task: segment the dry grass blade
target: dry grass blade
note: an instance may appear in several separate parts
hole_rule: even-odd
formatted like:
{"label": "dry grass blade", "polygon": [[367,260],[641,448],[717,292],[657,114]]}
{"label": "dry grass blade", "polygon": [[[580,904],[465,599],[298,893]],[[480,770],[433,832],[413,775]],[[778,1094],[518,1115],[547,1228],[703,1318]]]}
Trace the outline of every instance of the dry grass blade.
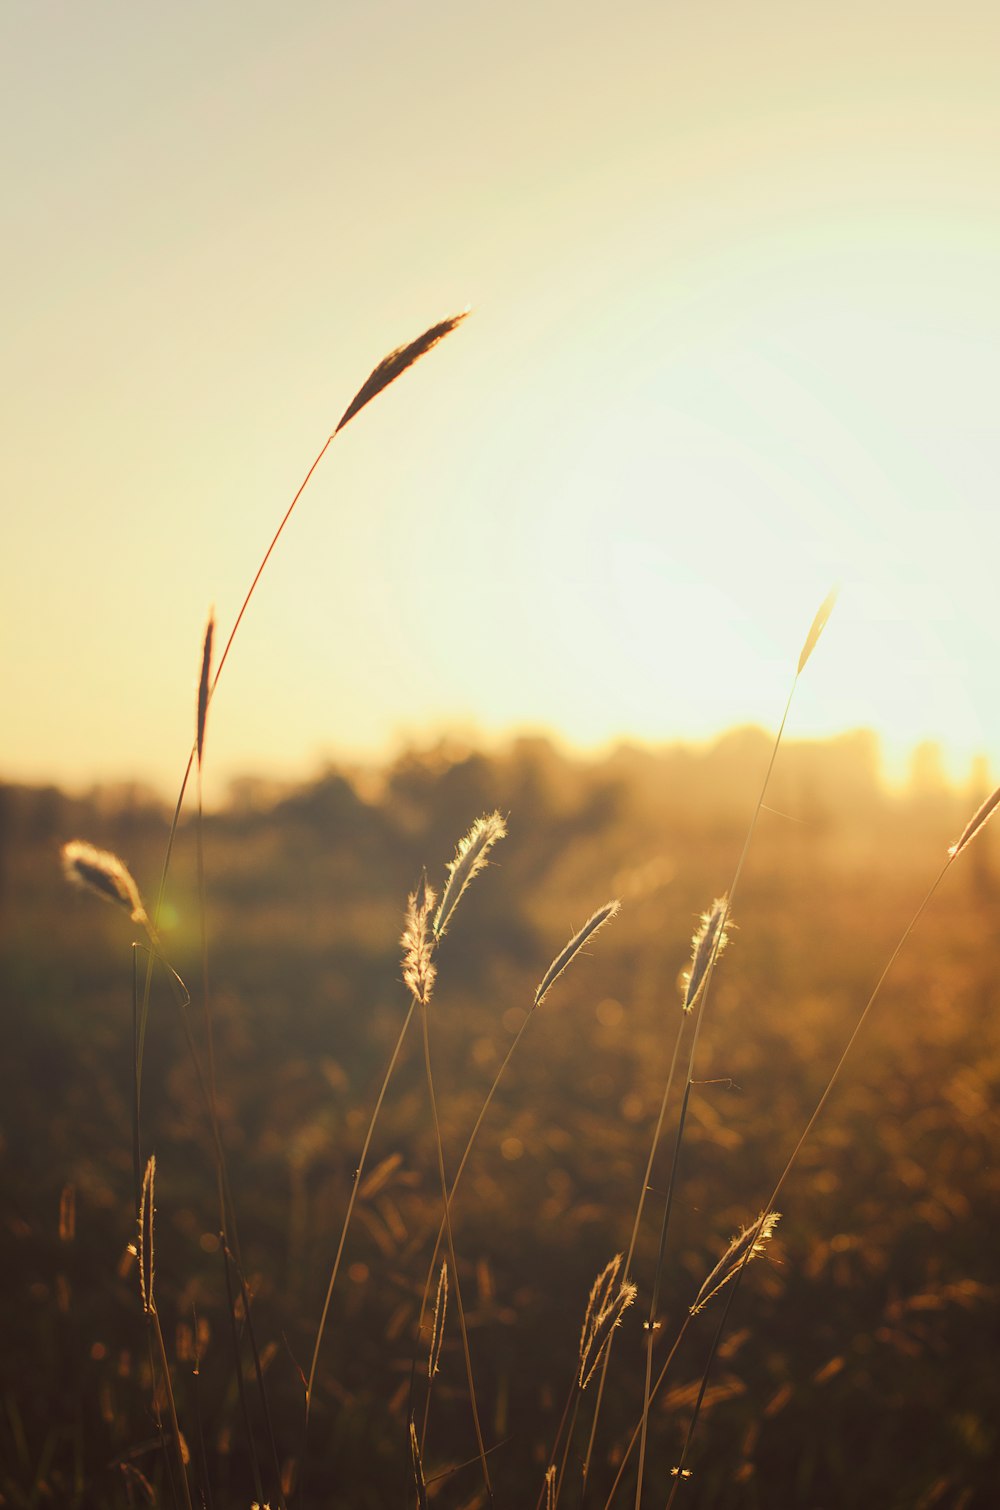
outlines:
{"label": "dry grass blade", "polygon": [[418,1439],[414,1422],[411,1416],[409,1427],[411,1456],[419,1510],[426,1510],[427,1504],[427,1489]]}
{"label": "dry grass blade", "polygon": [[210,614],[204,637],[198,693],[196,743],[198,765],[200,770],[202,764],[207,713],[209,697],[211,662],[215,623],[214,609]]}
{"label": "dry grass blade", "polygon": [[968,844],[985,824],[1000,803],[1000,786],[983,803],[966,826],[957,842],[948,849],[949,858],[954,859]]}
{"label": "dry grass blade", "polygon": [[411,342],[395,349],[382,359],[356,394],[342,416],[334,432],[338,433],[357,413],[412,365],[460,325],[470,312],[466,310],[457,315],[445,319],[432,326]]}
{"label": "dry grass blade", "polygon": [[760,1214],[757,1220],[741,1230],[731,1241],[725,1253],[704,1281],[690,1310],[692,1315],[697,1314],[734,1276],[743,1263],[763,1253],[781,1214],[772,1210]]}
{"label": "dry grass blade", "polygon": [[436,974],[436,968],[432,961],[435,940],[429,929],[429,917],[436,901],[436,894],[424,879],[416,892],[410,894],[408,898],[405,925],[401,940],[403,951],[403,980],[411,994],[421,1005],[426,1006],[429,1002]]}
{"label": "dry grass blade", "polygon": [[711,908],[702,915],[699,927],[692,940],[692,964],[685,977],[685,991],[682,1010],[687,1014],[693,1009],[706,978],[710,965],[723,951],[728,941],[728,935],[724,927],[728,916],[728,896],[724,895],[714,901]]}
{"label": "dry grass blade", "polygon": [[111,852],[99,850],[85,841],[75,840],[63,844],[61,852],[64,873],[68,881],[82,889],[91,891],[105,899],[129,910],[132,921],[147,925],[148,918],[136,884],[124,863]]}
{"label": "dry grass blade", "polygon": [[550,988],[588,941],[609,921],[616,915],[620,908],[620,902],[613,899],[594,912],[577,933],[572,937],[550,965],[536,991],[534,1005],[539,1006]]}
{"label": "dry grass blade", "polygon": [[469,883],[486,866],[488,853],[492,846],[507,835],[505,824],[498,811],[478,819],[457,848],[455,858],[448,866],[448,879],[433,925],[435,939],[442,937],[457,905]]}
{"label": "dry grass blade", "polygon": [[428,1378],[432,1380],[439,1370],[444,1325],[447,1310],[448,1290],[448,1281],[447,1262],[445,1259],[442,1263],[433,1316],[432,1331],[428,1361]]}
{"label": "dry grass blade", "polygon": [[838,588],[833,588],[824,600],[813,621],[803,646],[799,659],[797,669],[797,675],[801,673],[810,657],[831,614],[835,605],[838,594]]}

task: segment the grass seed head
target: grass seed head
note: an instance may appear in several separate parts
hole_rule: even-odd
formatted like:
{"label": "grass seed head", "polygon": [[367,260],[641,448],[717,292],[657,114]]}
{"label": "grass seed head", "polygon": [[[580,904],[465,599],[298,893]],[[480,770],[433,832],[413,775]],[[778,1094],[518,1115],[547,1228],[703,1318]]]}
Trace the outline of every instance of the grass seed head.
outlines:
{"label": "grass seed head", "polygon": [[954,859],[966,847],[986,823],[1000,803],[1000,786],[983,803],[967,824],[960,837],[948,850],[949,858]]}
{"label": "grass seed head", "polygon": [[334,433],[338,433],[357,413],[412,365],[461,324],[470,311],[466,310],[455,316],[449,317],[431,326],[413,341],[396,348],[380,361],[351,401],[337,425]]}
{"label": "grass seed head", "polygon": [[202,765],[206,722],[210,688],[210,674],[215,621],[213,609],[210,613],[204,637],[197,703],[197,723],[196,736],[197,756],[199,771]]}
{"label": "grass seed head", "polygon": [[115,904],[127,908],[133,922],[145,924],[149,921],[136,884],[124,863],[111,852],[99,850],[85,841],[75,840],[63,844],[61,852],[64,875],[70,883],[82,889],[90,891]]}
{"label": "grass seed head", "polygon": [[780,1212],[762,1212],[756,1221],[745,1227],[731,1240],[730,1245],[704,1282],[690,1310],[692,1315],[697,1314],[736,1274],[743,1263],[763,1253],[780,1217]]}
{"label": "grass seed head", "polygon": [[712,907],[702,915],[699,926],[692,939],[692,963],[684,978],[683,1012],[688,1013],[693,1009],[712,963],[721,954],[728,941],[728,934],[723,922],[728,920],[728,896],[724,895],[713,902]]}
{"label": "grass seed head", "polygon": [[408,897],[405,925],[401,940],[403,951],[403,980],[414,998],[424,1007],[428,1006],[436,975],[436,968],[433,962],[435,940],[429,928],[429,916],[437,897],[424,878],[419,888]]}
{"label": "grass seed head", "polygon": [[448,1278],[447,1261],[443,1260],[441,1268],[433,1316],[432,1331],[428,1361],[428,1378],[433,1379],[439,1369],[445,1319],[447,1310],[448,1292]]}
{"label": "grass seed head", "polygon": [[624,1258],[617,1254],[598,1276],[591,1290],[581,1335],[579,1352],[580,1362],[577,1382],[581,1391],[587,1387],[624,1312],[635,1300],[638,1286],[626,1279],[622,1280],[616,1293],[612,1293]]}
{"label": "grass seed head", "polygon": [[505,824],[498,811],[478,819],[458,846],[454,860],[448,866],[448,878],[433,925],[435,939],[442,937],[457,905],[469,883],[488,864],[488,854],[493,845],[506,836]]}
{"label": "grass seed head", "polygon": [[154,1290],[154,1250],[155,1176],[156,1165],[155,1154],[148,1159],[143,1179],[138,1217],[138,1242],[137,1246],[139,1266],[140,1290],[144,1313],[151,1314],[155,1311]]}
{"label": "grass seed head", "polygon": [[833,610],[838,596],[838,590],[835,586],[827,595],[816,614],[802,648],[798,662],[796,675],[800,675],[812,653]]}
{"label": "grass seed head", "polygon": [[550,965],[536,991],[534,1002],[536,1007],[540,1004],[550,988],[588,941],[609,921],[620,911],[620,901],[613,900],[596,910],[578,932],[572,937]]}

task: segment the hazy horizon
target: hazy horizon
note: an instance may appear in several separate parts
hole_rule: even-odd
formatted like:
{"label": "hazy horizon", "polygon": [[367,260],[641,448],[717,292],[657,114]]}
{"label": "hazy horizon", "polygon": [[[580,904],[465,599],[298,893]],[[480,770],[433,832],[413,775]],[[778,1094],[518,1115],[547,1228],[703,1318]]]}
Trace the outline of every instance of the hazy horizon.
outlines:
{"label": "hazy horizon", "polygon": [[358,8],[176,5],[158,12],[112,0],[98,12],[12,3],[0,23],[6,56],[18,60],[4,98],[9,289],[5,480],[12,505],[0,574],[2,769],[25,779],[138,779],[174,787],[189,749],[202,630],[212,603],[226,634],[280,516],[350,396],[386,351],[468,304],[473,316],[345,429],[317,472],[259,587],[213,705],[207,797],[238,771],[305,772],[329,755],[381,752],[439,729],[549,728],[576,747],[708,736],[735,723],[777,724],[807,624],[834,581],[842,598],[792,706],[790,737],[876,727],[897,766],[915,742],[940,740],[956,777],[978,752],[1000,765],[1000,622],[995,612],[1000,448],[992,401],[1000,383],[1000,244],[998,11],[986,6],[843,5],[834,19],[784,1],[711,12],[633,3],[613,14],[592,3],[481,10],[446,0],[415,10],[395,0]]}
{"label": "hazy horizon", "polygon": [[[695,758],[708,756],[735,740],[758,739],[764,755],[776,731],[759,722],[738,723],[697,738],[678,736],[657,741],[622,735],[591,746],[577,745],[553,730],[524,727],[491,735],[468,727],[445,727],[413,737],[401,736],[380,750],[328,751],[283,767],[246,766],[214,774],[206,784],[206,810],[220,810],[229,805],[242,788],[280,793],[307,789],[335,773],[362,780],[379,777],[409,760],[456,763],[471,757],[506,758],[518,751],[542,745],[560,759],[582,768],[597,768],[631,751],[654,760],[683,752]],[[786,734],[782,742],[786,758],[794,759],[796,751],[869,748],[878,787],[889,795],[939,791],[958,798],[984,792],[994,783],[990,763],[981,751],[963,762],[952,759],[943,744],[931,739],[895,749],[874,729],[858,727],[815,736]],[[76,779],[0,768],[0,784],[34,789],[53,787],[70,797],[85,799],[96,794],[145,793],[166,808],[174,804],[187,755],[171,775],[158,780],[136,771],[109,772]]]}

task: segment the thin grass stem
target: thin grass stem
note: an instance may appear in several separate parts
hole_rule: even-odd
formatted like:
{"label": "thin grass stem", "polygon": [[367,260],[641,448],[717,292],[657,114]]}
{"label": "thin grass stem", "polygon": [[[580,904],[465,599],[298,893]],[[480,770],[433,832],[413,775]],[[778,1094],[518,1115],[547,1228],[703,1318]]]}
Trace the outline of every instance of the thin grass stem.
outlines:
{"label": "thin grass stem", "polygon": [[444,1162],[442,1139],[432,1072],[427,1006],[421,1002],[420,1010],[426,1077],[434,1130],[439,1174],[444,1211],[446,1234],[454,1287],[457,1314],[462,1342],[473,1422],[485,1488],[490,1507],[495,1503],[486,1457],[486,1450],[481,1428],[473,1375],[472,1362],[449,1209],[448,1185]]}

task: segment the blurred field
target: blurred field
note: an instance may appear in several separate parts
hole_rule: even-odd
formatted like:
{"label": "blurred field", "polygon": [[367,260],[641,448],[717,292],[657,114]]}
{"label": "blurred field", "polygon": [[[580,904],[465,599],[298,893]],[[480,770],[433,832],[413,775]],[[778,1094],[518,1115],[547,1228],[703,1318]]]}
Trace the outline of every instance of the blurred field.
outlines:
{"label": "blurred field", "polygon": [[[280,1455],[293,1485],[302,1447],[302,1387],[341,1221],[374,1095],[406,1010],[397,947],[405,899],[425,867],[436,884],[473,818],[497,808],[509,817],[509,835],[467,897],[440,950],[431,1032],[447,1159],[453,1169],[493,1074],[552,956],[598,904],[620,895],[623,911],[551,991],[502,1085],[455,1206],[455,1234],[498,1507],[531,1510],[573,1370],[584,1304],[597,1269],[626,1246],[679,1013],[678,983],[698,913],[729,885],[770,750],[765,734],[742,729],[707,750],[620,751],[599,762],[572,761],[538,739],[491,757],[441,747],[360,777],[334,771],[302,790],[243,783],[227,811],[207,819],[208,923],[222,1118]],[[986,830],[956,865],[901,960],[780,1205],[785,1214],[768,1256],[748,1270],[712,1382],[681,1503],[699,1507],[988,1506],[998,1504],[1000,1140],[996,832]],[[71,800],[54,791],[5,787],[0,808],[0,884],[4,1035],[0,1091],[0,1505],[92,1506],[171,1503],[150,1406],[149,1363],[134,1263],[130,1123],[130,925],[123,914],[64,887],[57,846],[77,836],[118,851],[153,898],[170,816],[138,791]],[[731,1234],[765,1201],[890,951],[983,791],[953,794],[929,778],[897,797],[881,788],[874,740],[864,734],[783,748],[734,911],[736,934],[720,965],[703,1034],[662,1307],[669,1335]],[[309,1504],[363,1510],[413,1500],[406,1419],[415,1316],[442,1208],[417,1033],[412,1034],[378,1129],[320,1363],[309,1446]],[[157,1157],[157,1292],[195,1484],[216,1507],[249,1506],[253,1493],[229,1347],[208,1126],[170,994],[158,979],[147,1050],[143,1139]],[[635,1273],[641,1292],[614,1349],[588,1504],[600,1506],[641,1404],[642,1328],[669,1154],[669,1135],[655,1173]],[[427,1440],[427,1477],[469,1463],[431,1486],[433,1504],[468,1507],[482,1500],[454,1315],[449,1318]],[[693,1324],[652,1420],[647,1502],[664,1503],[718,1312]],[[199,931],[192,824],[179,837],[162,932],[171,960],[198,996]],[[563,1507],[579,1503],[572,1456]]]}

